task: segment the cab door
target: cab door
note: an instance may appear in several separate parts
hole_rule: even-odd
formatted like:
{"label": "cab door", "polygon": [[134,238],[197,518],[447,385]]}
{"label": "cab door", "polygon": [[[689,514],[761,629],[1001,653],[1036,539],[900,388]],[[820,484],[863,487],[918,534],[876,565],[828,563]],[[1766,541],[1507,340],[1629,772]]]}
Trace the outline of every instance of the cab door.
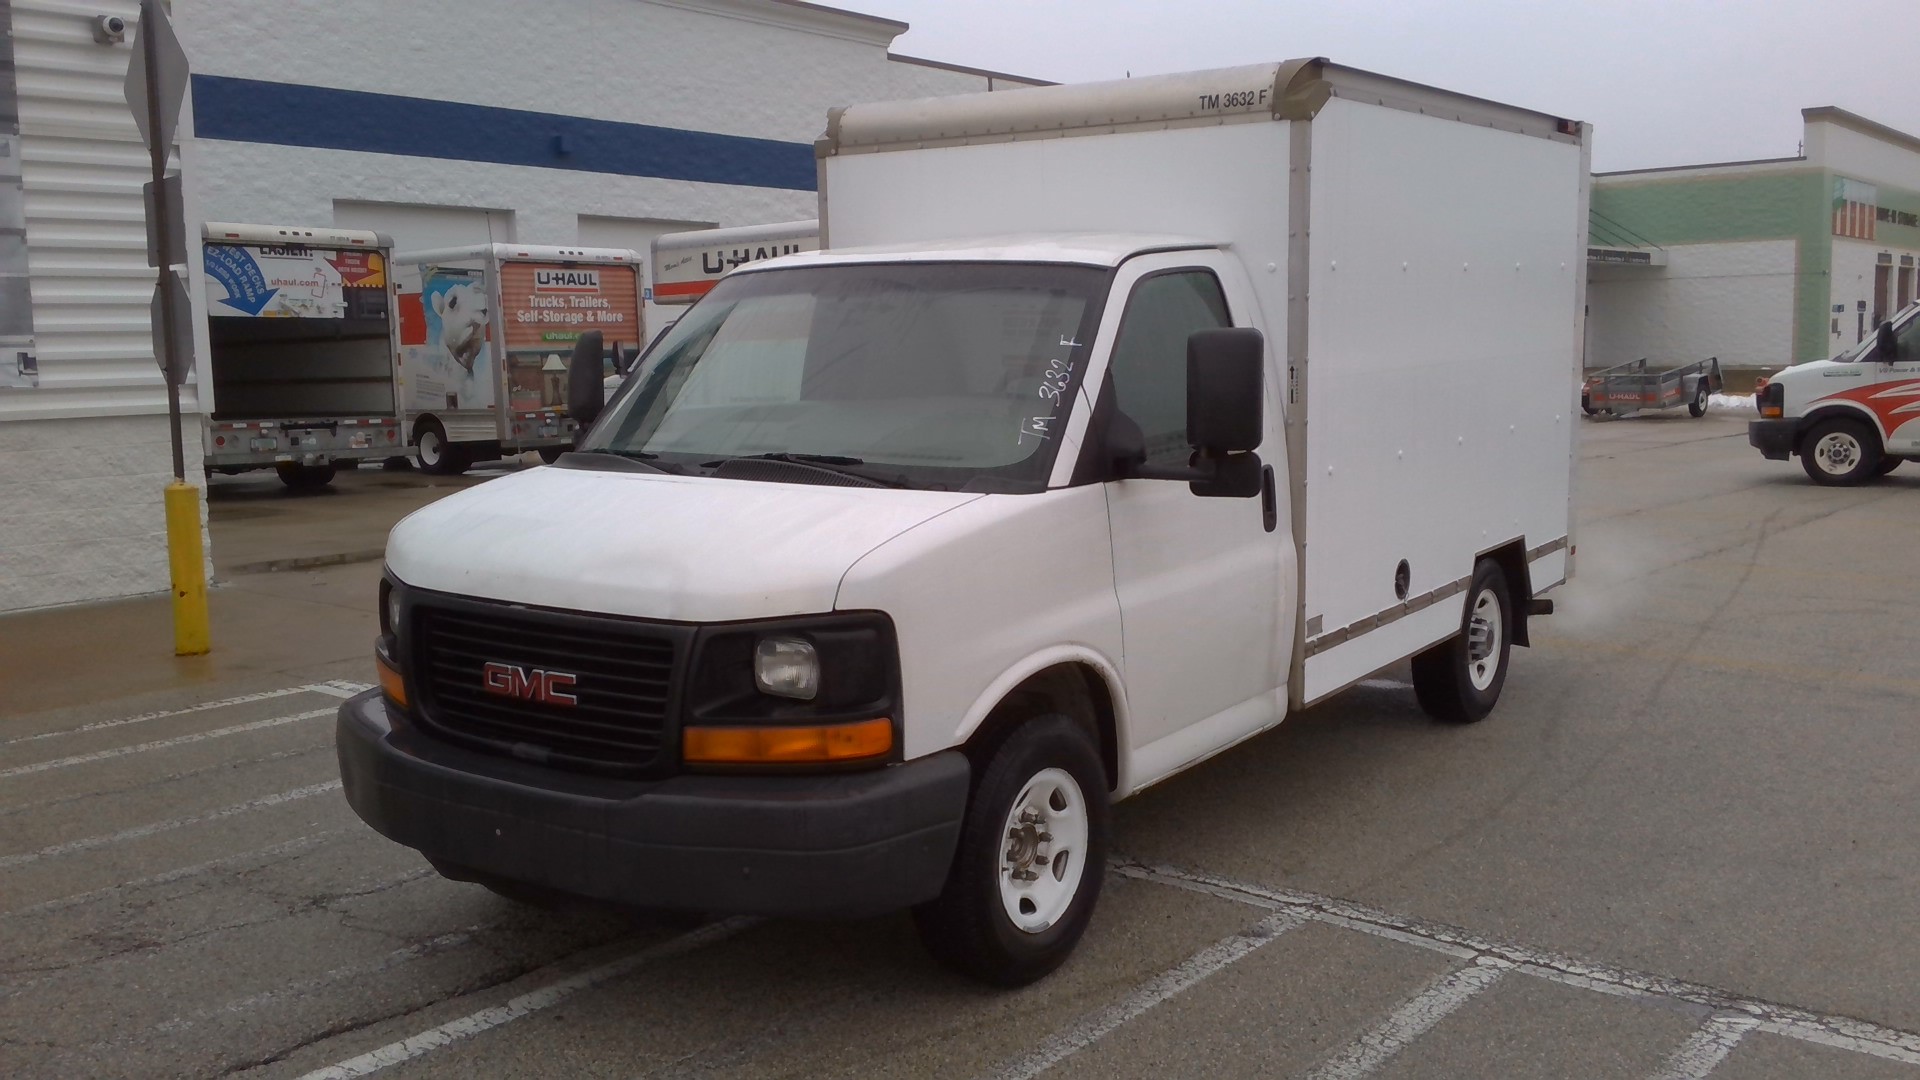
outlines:
{"label": "cab door", "polygon": [[1897,350],[1891,362],[1874,355],[1869,355],[1868,362],[1878,366],[1871,394],[1864,403],[1875,415],[1884,430],[1887,453],[1898,455],[1920,454],[1920,311],[1909,313],[1904,323],[1896,326]]}
{"label": "cab door", "polygon": [[[1253,498],[1194,495],[1187,482],[1140,478],[1106,480],[1116,592],[1121,610],[1132,784],[1135,789],[1276,722],[1284,713],[1283,677],[1290,655],[1293,567],[1288,516],[1275,500],[1284,490],[1284,445],[1269,358],[1262,457],[1269,469],[1267,491]],[[1259,325],[1250,288],[1235,263],[1217,251],[1145,255],[1121,266],[1107,310],[1120,313],[1102,389],[1105,405],[1139,426],[1150,463],[1185,466],[1191,452],[1186,439],[1186,341],[1196,329]]]}

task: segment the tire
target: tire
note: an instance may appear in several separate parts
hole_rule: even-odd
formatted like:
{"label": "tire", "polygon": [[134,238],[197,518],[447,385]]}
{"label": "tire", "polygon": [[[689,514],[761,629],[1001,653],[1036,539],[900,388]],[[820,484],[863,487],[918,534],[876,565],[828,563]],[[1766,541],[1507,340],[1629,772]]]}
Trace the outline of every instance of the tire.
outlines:
{"label": "tire", "polygon": [[569,451],[569,447],[542,447],[537,451],[543,463],[550,465],[557,461],[561,456]]}
{"label": "tire", "polygon": [[1865,423],[1846,417],[1835,416],[1818,421],[1806,431],[1798,448],[1804,470],[1815,483],[1827,486],[1855,486],[1876,476],[1884,456],[1877,436]]}
{"label": "tire", "polygon": [[1412,664],[1413,684],[1421,708],[1436,720],[1449,723],[1471,723],[1484,719],[1493,709],[1503,687],[1510,659],[1514,622],[1512,601],[1504,571],[1493,560],[1483,559],[1477,565],[1467,591],[1460,633],[1414,657]]}
{"label": "tire", "polygon": [[[1065,715],[1047,714],[1023,721],[1005,737],[976,776],[954,860],[941,896],[914,909],[914,920],[924,946],[941,963],[971,978],[999,987],[1020,987],[1044,977],[1067,959],[1086,929],[1098,899],[1106,867],[1110,822],[1107,780],[1092,734]],[[1034,873],[1034,879],[1016,879],[1015,873]]]}
{"label": "tire", "polygon": [[1704,377],[1698,385],[1698,389],[1694,399],[1689,403],[1688,408],[1689,415],[1695,418],[1703,417],[1707,413],[1710,401],[1710,389]]}
{"label": "tire", "polygon": [[1598,411],[1591,403],[1590,396],[1588,392],[1583,391],[1581,397],[1581,407],[1585,415],[1590,417],[1596,415]]}
{"label": "tire", "polygon": [[416,428],[415,439],[421,470],[432,475],[458,475],[465,472],[470,463],[463,451],[449,443],[443,427],[437,421],[427,421]]}
{"label": "tire", "polygon": [[283,484],[290,489],[296,491],[315,491],[326,487],[336,476],[336,467],[332,464],[310,466],[283,462],[276,465],[276,473]]}
{"label": "tire", "polygon": [[1893,457],[1883,457],[1875,472],[1876,476],[1884,476],[1894,471],[1905,459]]}

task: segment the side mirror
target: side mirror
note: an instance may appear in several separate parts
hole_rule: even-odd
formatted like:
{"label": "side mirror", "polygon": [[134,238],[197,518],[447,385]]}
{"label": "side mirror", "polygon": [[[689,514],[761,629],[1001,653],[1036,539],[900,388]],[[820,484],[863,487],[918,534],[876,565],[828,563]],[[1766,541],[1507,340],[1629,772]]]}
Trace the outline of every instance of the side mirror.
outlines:
{"label": "side mirror", "polygon": [[604,377],[602,364],[603,346],[603,334],[597,330],[584,332],[575,344],[569,364],[567,410],[583,433],[597,418],[605,407]]}
{"label": "side mirror", "polygon": [[1882,363],[1892,364],[1898,362],[1898,341],[1891,322],[1881,322],[1876,331],[1876,339],[1875,358]]}
{"label": "side mirror", "polygon": [[1143,437],[1136,422],[1116,410],[1106,432],[1107,449],[1117,477],[1185,481],[1195,496],[1249,498],[1262,492],[1263,469],[1256,450],[1263,439],[1264,405],[1264,339],[1259,330],[1235,328],[1194,332],[1188,339],[1187,394],[1187,438],[1194,451],[1189,464],[1181,466],[1147,462]]}
{"label": "side mirror", "polygon": [[1256,450],[1262,442],[1264,410],[1264,338],[1260,331],[1249,327],[1197,331],[1190,335],[1187,346],[1187,435],[1189,444],[1206,457],[1214,458]]}

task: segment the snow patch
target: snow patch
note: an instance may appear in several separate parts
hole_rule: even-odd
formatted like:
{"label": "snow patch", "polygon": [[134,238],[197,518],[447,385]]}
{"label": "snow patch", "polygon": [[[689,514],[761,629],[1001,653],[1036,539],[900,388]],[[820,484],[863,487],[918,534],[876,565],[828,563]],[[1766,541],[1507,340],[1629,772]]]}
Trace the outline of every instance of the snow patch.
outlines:
{"label": "snow patch", "polygon": [[1744,410],[1750,411],[1755,409],[1754,396],[1750,394],[1742,395],[1734,395],[1715,393],[1710,396],[1709,404],[1711,408],[1720,408]]}

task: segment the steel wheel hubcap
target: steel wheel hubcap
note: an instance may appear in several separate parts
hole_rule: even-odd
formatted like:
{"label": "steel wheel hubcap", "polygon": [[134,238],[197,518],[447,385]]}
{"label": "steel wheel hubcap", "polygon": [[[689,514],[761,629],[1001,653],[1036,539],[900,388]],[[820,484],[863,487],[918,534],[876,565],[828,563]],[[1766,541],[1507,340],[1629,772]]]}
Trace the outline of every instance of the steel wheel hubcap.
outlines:
{"label": "steel wheel hubcap", "polygon": [[1491,686],[1498,668],[1503,630],[1503,620],[1497,596],[1489,589],[1483,589],[1476,597],[1469,618],[1467,631],[1469,679],[1476,690],[1485,691]]}
{"label": "steel wheel hubcap", "polygon": [[1862,456],[1862,449],[1856,436],[1842,432],[1833,432],[1822,437],[1815,446],[1815,459],[1824,471],[1834,474],[1843,474],[1857,466]]}
{"label": "steel wheel hubcap", "polygon": [[420,456],[423,462],[429,464],[438,464],[441,457],[441,448],[437,436],[431,432],[423,432],[418,441],[418,448]]}
{"label": "steel wheel hubcap", "polygon": [[1072,903],[1083,875],[1089,828],[1085,796],[1075,778],[1063,769],[1047,768],[1030,778],[1010,807],[1003,829],[1005,845],[1001,852],[998,877],[999,895],[1008,918],[1021,932],[1040,933],[1057,923]]}

